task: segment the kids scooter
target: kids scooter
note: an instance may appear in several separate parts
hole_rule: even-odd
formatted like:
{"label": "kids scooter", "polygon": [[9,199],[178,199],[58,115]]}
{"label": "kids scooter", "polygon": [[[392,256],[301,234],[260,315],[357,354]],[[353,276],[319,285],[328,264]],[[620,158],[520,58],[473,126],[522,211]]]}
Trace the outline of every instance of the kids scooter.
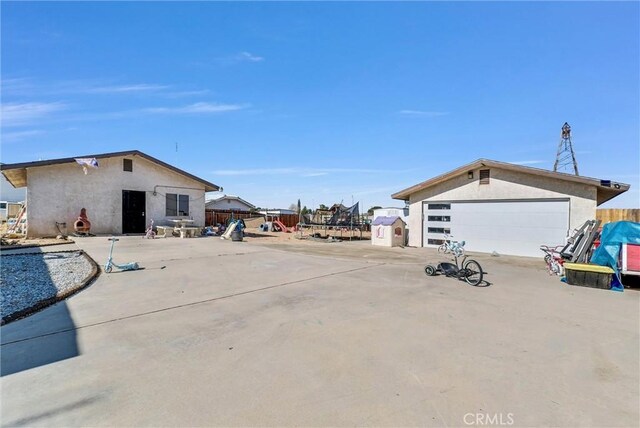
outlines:
{"label": "kids scooter", "polygon": [[139,269],[139,266],[137,262],[131,262],[123,265],[119,265],[114,262],[112,256],[113,249],[114,247],[114,243],[120,240],[112,237],[107,240],[112,241],[108,259],[104,267],[105,273],[110,273],[114,266],[122,271],[135,270]]}

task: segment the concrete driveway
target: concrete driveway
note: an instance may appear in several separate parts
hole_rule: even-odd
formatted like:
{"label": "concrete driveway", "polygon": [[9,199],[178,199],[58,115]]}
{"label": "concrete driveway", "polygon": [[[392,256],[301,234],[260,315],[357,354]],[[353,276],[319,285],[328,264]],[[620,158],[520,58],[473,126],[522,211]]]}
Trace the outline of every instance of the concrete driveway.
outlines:
{"label": "concrete driveway", "polygon": [[[113,254],[117,262],[139,261],[145,270],[102,274],[92,286],[64,302],[2,328],[2,426],[470,426],[477,425],[550,426],[639,426],[639,296],[635,290],[621,293],[563,285],[544,271],[541,261],[519,258],[479,256],[491,286],[472,287],[452,279],[424,276],[425,259],[438,260],[431,250],[374,248],[368,243],[262,245],[256,242],[228,242],[215,238],[146,240],[139,237],[122,237]],[[109,248],[105,237],[85,238],[77,244],[103,265]]]}

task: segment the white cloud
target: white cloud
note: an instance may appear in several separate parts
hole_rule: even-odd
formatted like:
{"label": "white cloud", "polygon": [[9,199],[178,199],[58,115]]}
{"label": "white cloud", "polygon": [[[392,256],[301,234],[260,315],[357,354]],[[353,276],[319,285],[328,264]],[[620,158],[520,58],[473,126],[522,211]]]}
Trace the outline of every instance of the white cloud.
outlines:
{"label": "white cloud", "polygon": [[170,87],[165,85],[145,84],[131,84],[129,85],[101,86],[91,87],[85,89],[84,92],[93,93],[110,93],[114,94],[119,93],[150,92],[154,92],[164,90]]}
{"label": "white cloud", "polygon": [[41,130],[27,130],[23,131],[18,131],[12,132],[2,133],[2,142],[11,142],[34,136],[43,134],[45,132]]}
{"label": "white cloud", "polygon": [[410,110],[399,110],[398,114],[406,116],[417,117],[435,117],[444,116],[449,114],[449,112],[433,111]]}
{"label": "white cloud", "polygon": [[66,109],[66,105],[59,102],[45,103],[47,102],[28,102],[26,103],[9,103],[3,104],[1,109],[2,113],[2,126],[15,126],[28,124],[45,117],[53,113]]}
{"label": "white cloud", "polygon": [[146,113],[159,114],[210,114],[241,110],[248,106],[235,104],[221,104],[205,102],[198,102],[190,105],[178,107],[164,107],[148,108],[141,110]]}
{"label": "white cloud", "polygon": [[207,89],[202,90],[180,91],[167,92],[163,94],[165,97],[170,98],[177,98],[195,96],[206,95],[210,93],[211,91]]}
{"label": "white cloud", "polygon": [[13,93],[11,94],[28,92],[33,89],[33,85],[30,79],[26,78],[6,78],[1,80],[1,84],[3,93]]}
{"label": "white cloud", "polygon": [[260,56],[254,55],[248,52],[240,52],[236,57],[239,61],[260,62],[264,61],[265,58]]}
{"label": "white cloud", "polygon": [[108,81],[95,79],[53,81],[49,82],[38,82],[29,78],[5,78],[1,80],[2,91],[4,95],[37,96],[56,96],[72,94],[91,95],[150,95],[168,98],[181,98],[203,96],[211,93],[210,89],[196,89],[192,88],[184,89],[176,85],[145,83],[116,83]]}
{"label": "white cloud", "polygon": [[[228,66],[246,62],[256,63],[265,61],[264,57],[256,55],[246,51],[244,51],[236,54],[227,56],[214,58],[213,62],[219,65]],[[203,65],[209,65],[206,63],[198,62],[194,64]]]}

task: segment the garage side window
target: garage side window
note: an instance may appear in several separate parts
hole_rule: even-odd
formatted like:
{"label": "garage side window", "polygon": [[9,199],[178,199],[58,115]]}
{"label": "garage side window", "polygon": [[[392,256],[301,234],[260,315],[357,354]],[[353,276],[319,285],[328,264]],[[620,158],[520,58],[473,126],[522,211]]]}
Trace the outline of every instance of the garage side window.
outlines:
{"label": "garage side window", "polygon": [[435,203],[432,203],[428,204],[428,209],[431,210],[447,210],[451,209],[451,204]]}
{"label": "garage side window", "polygon": [[428,227],[428,233],[446,234],[450,234],[451,232],[450,228],[434,227]]}
{"label": "garage side window", "polygon": [[490,171],[489,169],[479,170],[479,184],[483,185],[484,184],[489,184],[490,180]]}

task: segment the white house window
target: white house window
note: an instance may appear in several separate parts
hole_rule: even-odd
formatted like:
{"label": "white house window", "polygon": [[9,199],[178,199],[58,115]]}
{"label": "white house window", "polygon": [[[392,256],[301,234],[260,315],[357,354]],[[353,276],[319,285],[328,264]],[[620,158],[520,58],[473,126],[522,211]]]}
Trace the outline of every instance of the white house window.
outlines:
{"label": "white house window", "polygon": [[123,171],[132,172],[133,170],[133,164],[132,159],[123,159]]}
{"label": "white house window", "polygon": [[166,216],[189,216],[189,195],[184,195],[174,194],[168,193],[166,196]]}

